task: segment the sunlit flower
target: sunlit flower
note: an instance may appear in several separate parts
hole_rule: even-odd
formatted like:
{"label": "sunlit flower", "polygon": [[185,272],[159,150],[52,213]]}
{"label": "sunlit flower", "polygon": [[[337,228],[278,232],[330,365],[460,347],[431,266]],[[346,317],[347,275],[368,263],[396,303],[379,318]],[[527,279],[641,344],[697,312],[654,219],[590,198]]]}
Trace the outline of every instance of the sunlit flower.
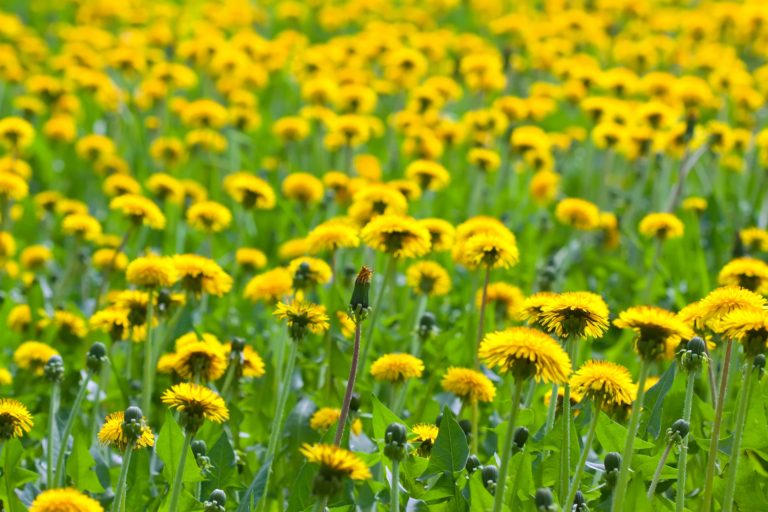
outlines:
{"label": "sunlit flower", "polygon": [[724,286],[714,290],[702,299],[680,310],[679,316],[682,321],[693,325],[697,330],[706,328],[715,331],[719,330],[719,324],[728,313],[737,310],[760,310],[765,308],[768,301],[763,297],[749,290],[736,286]]}
{"label": "sunlit flower", "polygon": [[564,224],[574,227],[581,230],[589,230],[596,229],[599,225],[599,209],[595,204],[585,200],[577,198],[567,198],[560,201],[557,205],[555,210],[555,214],[558,220]]}
{"label": "sunlit flower", "polygon": [[232,213],[223,205],[213,201],[200,201],[189,207],[186,214],[186,218],[190,225],[199,230],[210,233],[217,233],[222,231],[228,227],[232,221]]}
{"label": "sunlit flower", "polygon": [[447,294],[451,288],[451,279],[449,274],[440,264],[430,261],[420,261],[409,266],[406,272],[406,280],[408,285],[413,289],[414,293],[431,296],[441,296]]}
{"label": "sunlit flower", "polygon": [[470,401],[492,402],[496,394],[496,390],[490,379],[480,372],[473,369],[452,367],[444,375],[441,382],[443,389],[465,400]]}
{"label": "sunlit flower", "polygon": [[180,383],[165,391],[161,398],[162,402],[197,421],[207,419],[216,423],[222,423],[229,418],[229,412],[223,399],[217,394],[207,387],[192,383]]}
{"label": "sunlit flower", "polygon": [[357,228],[342,222],[331,220],[317,226],[307,235],[307,242],[312,253],[318,253],[324,251],[334,251],[341,248],[351,248],[358,247],[360,243]]}
{"label": "sunlit flower", "polygon": [[455,238],[455,228],[448,222],[442,219],[436,218],[428,218],[417,221],[427,229],[430,235],[431,246],[431,250],[435,252],[439,252],[451,250],[453,246]]}
{"label": "sunlit flower", "polygon": [[739,286],[748,290],[764,295],[768,294],[768,265],[764,261],[753,258],[744,257],[732,260],[725,265],[721,270],[718,276],[718,281],[720,285],[728,285]]}
{"label": "sunlit flower", "polygon": [[301,341],[304,337],[307,331],[317,334],[325,332],[330,327],[329,319],[323,306],[306,302],[298,301],[294,301],[289,303],[281,302],[278,303],[274,315],[278,318],[286,321],[292,339],[296,341]]}
{"label": "sunlit flower", "polygon": [[92,263],[94,267],[100,270],[114,270],[121,271],[125,270],[128,264],[128,258],[126,254],[122,252],[118,252],[114,249],[110,248],[104,248],[95,251],[92,257]]}
{"label": "sunlit flower", "polygon": [[271,209],[275,206],[275,193],[271,186],[265,181],[258,177],[246,172],[242,171],[228,175],[224,180],[223,185],[227,193],[236,201],[241,204],[246,208]]}
{"label": "sunlit flower", "polygon": [[214,261],[205,257],[193,254],[173,255],[173,264],[182,288],[198,296],[204,292],[212,295],[221,296],[228,292],[232,286],[232,278]]}
{"label": "sunlit flower", "polygon": [[321,180],[309,173],[295,172],[288,175],[282,182],[281,190],[284,196],[289,199],[293,199],[304,204],[316,203],[323,199],[324,193],[324,188]]}
{"label": "sunlit flower", "polygon": [[271,302],[280,300],[291,294],[293,287],[293,277],[286,267],[278,267],[255,276],[248,282],[243,293],[244,297],[255,302],[261,300]]}
{"label": "sunlit flower", "polygon": [[382,356],[375,361],[371,367],[371,374],[376,380],[394,382],[392,383],[402,382],[407,379],[415,378],[419,378],[422,374],[424,370],[424,363],[418,358],[409,354],[395,353]]}
{"label": "sunlit flower", "polygon": [[641,219],[639,226],[639,230],[641,234],[649,238],[656,238],[664,240],[681,237],[684,231],[684,226],[681,220],[669,213],[650,213]]}
{"label": "sunlit flower", "polygon": [[[488,305],[494,309],[497,320],[519,320],[522,316],[522,310],[525,299],[524,295],[518,287],[502,282],[489,283],[486,293],[486,300]],[[482,290],[478,290],[476,294],[476,305],[479,309],[482,299]]]}
{"label": "sunlit flower", "polygon": [[430,424],[416,424],[411,429],[415,436],[412,442],[419,443],[418,454],[423,457],[428,457],[439,433],[439,429],[436,425]]}
{"label": "sunlit flower", "polygon": [[75,489],[71,488],[48,489],[39,494],[32,503],[28,512],[103,512],[103,509],[99,502]]}
{"label": "sunlit flower", "polygon": [[554,339],[542,332],[528,327],[515,327],[502,331],[498,331],[487,334],[480,344],[478,354],[480,359],[490,367],[500,367],[502,372],[511,372],[516,379],[535,377],[537,381],[560,383],[566,382],[571,372],[571,364],[570,359],[564,350]]}
{"label": "sunlit flower", "polygon": [[186,343],[177,342],[174,363],[174,370],[177,375],[186,380],[192,381],[199,379],[204,382],[217,380],[224,375],[227,368],[227,360],[224,348],[216,339],[199,339],[195,337],[193,341]]}
{"label": "sunlit flower", "polygon": [[15,306],[10,310],[6,319],[6,325],[12,330],[16,332],[23,333],[28,328],[31,323],[32,317],[31,308],[26,304],[20,304]]}
{"label": "sunlit flower", "polygon": [[59,355],[57,351],[47,344],[36,341],[26,341],[20,345],[14,352],[13,359],[14,363],[20,368],[31,371],[35,376],[42,376],[44,372],[44,367],[51,357]]}
{"label": "sunlit flower", "polygon": [[566,292],[568,293],[557,294],[545,300],[538,315],[537,321],[549,331],[562,338],[571,337],[581,338],[586,337],[600,338],[609,327],[609,309],[601,296],[590,292]]}
{"label": "sunlit flower", "polygon": [[98,220],[86,213],[76,213],[65,216],[62,222],[62,231],[66,234],[76,236],[83,239],[92,241],[97,239],[102,234],[102,227]]}
{"label": "sunlit flower", "polygon": [[768,230],[763,229],[756,227],[751,227],[740,230],[739,235],[742,243],[752,251],[757,251],[768,252]]}
{"label": "sunlit flower", "polygon": [[318,285],[323,285],[329,283],[332,277],[332,270],[326,262],[318,258],[306,257],[300,257],[292,260],[288,266],[288,270],[292,277],[293,288],[302,289]]}
{"label": "sunlit flower", "polygon": [[[332,427],[336,426],[340,417],[341,411],[339,408],[324,407],[317,410],[310,419],[310,426],[313,430],[326,431]],[[359,418],[355,418],[352,422],[351,427],[352,434],[359,435],[362,431],[362,423]]]}
{"label": "sunlit flower", "polygon": [[623,407],[633,404],[635,392],[635,387],[628,369],[613,362],[592,360],[582,365],[570,378],[571,394],[580,400],[587,399],[600,404],[605,410],[609,411],[614,407]]}
{"label": "sunlit flower", "polygon": [[313,484],[313,492],[318,495],[328,496],[335,494],[342,488],[344,479],[350,479],[356,481],[370,480],[372,476],[368,466],[354,453],[334,445],[324,444],[311,444],[304,443],[300,450],[309,463],[321,466]]}
{"label": "sunlit flower", "polygon": [[127,281],[135,285],[149,288],[168,287],[173,285],[179,278],[178,273],[172,259],[168,257],[152,256],[135,258],[127,267],[126,274]]}
{"label": "sunlit flower", "polygon": [[26,406],[14,399],[8,398],[2,398],[0,401],[0,440],[4,441],[13,438],[20,438],[26,433],[30,432],[33,425],[33,418]]}
{"label": "sunlit flower", "polygon": [[160,230],[164,229],[166,222],[165,217],[161,211],[151,200],[139,195],[133,194],[124,194],[113,199],[110,203],[110,209],[119,211],[129,220],[136,225],[144,224],[151,228]]}
{"label": "sunlit flower", "polygon": [[[98,433],[98,438],[101,443],[112,447],[121,452],[125,450],[131,439],[124,433],[124,411],[109,414],[106,418],[102,426]],[[134,442],[134,449],[138,449],[154,446],[154,436],[149,426],[147,425],[146,418],[142,418],[137,438]]]}
{"label": "sunlit flower", "polygon": [[469,238],[463,245],[463,254],[460,261],[470,268],[484,267],[493,268],[507,268],[516,264],[519,260],[519,252],[514,235],[510,233],[504,237],[500,237],[490,233],[481,233]]}
{"label": "sunlit flower", "polygon": [[424,190],[439,190],[447,186],[450,181],[450,176],[447,170],[440,164],[436,162],[428,160],[416,160],[407,166],[405,172],[406,177],[411,179],[418,183],[420,188]]}
{"label": "sunlit flower", "polygon": [[650,360],[663,356],[667,345],[677,345],[693,337],[693,332],[680,317],[671,312],[655,306],[635,306],[621,312],[613,324],[620,328],[631,329],[636,333],[635,348],[639,355],[645,359]]}
{"label": "sunlit flower", "polygon": [[33,245],[27,247],[21,251],[20,258],[22,266],[31,271],[39,270],[45,266],[53,257],[52,251],[48,247],[41,245]]}
{"label": "sunlit flower", "polygon": [[131,326],[129,319],[129,310],[115,307],[111,307],[106,309],[95,312],[89,320],[89,325],[91,329],[103,331],[109,333],[111,339],[114,341],[122,340],[127,334]]}
{"label": "sunlit flower", "polygon": [[422,256],[430,250],[431,238],[428,230],[412,218],[393,215],[380,215],[367,224],[361,232],[361,237],[366,244],[377,250],[388,253],[398,259]]}

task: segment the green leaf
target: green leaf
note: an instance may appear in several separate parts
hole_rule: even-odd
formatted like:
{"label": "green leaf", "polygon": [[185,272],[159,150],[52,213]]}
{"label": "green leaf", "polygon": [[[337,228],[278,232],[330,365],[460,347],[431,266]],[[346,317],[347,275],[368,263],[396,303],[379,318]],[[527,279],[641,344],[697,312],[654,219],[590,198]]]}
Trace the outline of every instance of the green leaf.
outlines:
{"label": "green leaf", "polygon": [[225,490],[229,487],[234,487],[239,486],[239,480],[237,474],[237,470],[235,453],[226,434],[222,433],[207,455],[212,466],[209,471],[208,478],[205,485],[206,491],[205,495],[215,489],[220,489]]}
{"label": "green leaf", "polygon": [[452,473],[460,471],[464,469],[469,455],[469,447],[467,441],[466,435],[461,428],[452,412],[446,407],[443,414],[437,438],[431,452],[430,462],[424,474],[435,474],[446,471]]}
{"label": "green leaf", "polygon": [[405,424],[405,422],[389,409],[377,398],[375,394],[372,394],[373,413],[372,424],[375,438],[374,441],[382,441],[385,435],[386,429],[391,423],[396,422]]}
{"label": "green leaf", "polygon": [[72,482],[72,486],[78,489],[90,491],[96,493],[102,492],[104,489],[99,480],[95,471],[96,461],[89,451],[90,443],[82,432],[76,432],[74,436],[72,451],[67,461],[66,472]]}
{"label": "green leaf", "polygon": [[[0,478],[0,496],[5,500],[12,500],[16,503],[15,510],[21,510],[25,509],[16,495],[15,490],[23,485],[23,484],[37,480],[39,477],[37,473],[21,467],[20,462],[24,454],[24,449],[20,441],[14,438],[3,442],[3,469],[2,478]],[[9,490],[12,496],[7,495]]]}
{"label": "green leaf", "polygon": [[[604,420],[599,421],[596,430],[596,436],[601,445],[606,452],[610,451],[623,452],[625,442],[627,435],[627,428],[606,417]],[[653,444],[636,437],[634,445],[635,450],[639,450],[653,448]]]}
{"label": "green leaf", "polygon": [[[172,413],[167,411],[165,422],[158,436],[156,451],[159,458],[164,462],[163,474],[167,482],[174,482],[184,443],[185,434],[175,421]],[[195,458],[190,448],[187,448],[187,453],[183,470],[182,482],[196,482],[204,480],[200,470],[195,462]]]}
{"label": "green leaf", "polygon": [[661,431],[661,422],[664,399],[674,383],[676,370],[676,364],[672,364],[663,374],[657,383],[646,392],[644,403],[644,407],[646,411],[650,411],[646,431],[652,435],[654,439],[658,438]]}
{"label": "green leaf", "polygon": [[469,482],[470,498],[470,512],[486,512],[493,508],[494,498],[483,484],[482,479],[481,471],[479,470],[473,473]]}

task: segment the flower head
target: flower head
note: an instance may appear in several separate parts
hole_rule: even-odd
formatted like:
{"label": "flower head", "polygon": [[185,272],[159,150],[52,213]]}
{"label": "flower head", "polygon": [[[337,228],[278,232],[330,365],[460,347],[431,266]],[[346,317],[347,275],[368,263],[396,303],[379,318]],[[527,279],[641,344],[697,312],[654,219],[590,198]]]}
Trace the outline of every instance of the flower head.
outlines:
{"label": "flower head", "polygon": [[430,261],[420,261],[409,266],[406,272],[406,281],[416,294],[431,296],[441,296],[447,294],[451,288],[451,279],[449,274],[440,264]]}
{"label": "flower head", "polygon": [[570,378],[570,384],[573,396],[581,399],[585,398],[600,404],[604,409],[609,410],[616,406],[623,407],[630,405],[634,401],[635,387],[628,369],[623,366],[611,362],[591,360],[587,362],[578,369]]}
{"label": "flower head", "polygon": [[329,283],[332,277],[332,271],[329,265],[321,259],[309,257],[300,257],[292,260],[287,267],[292,276],[292,281],[294,289],[303,289],[312,287],[316,285],[323,285]]}
{"label": "flower head", "polygon": [[51,489],[44,491],[37,496],[29,508],[29,512],[103,512],[103,509],[99,502],[75,489],[71,488],[61,488],[59,489]]}
{"label": "flower head", "polygon": [[342,488],[344,479],[359,481],[369,480],[372,476],[368,467],[357,455],[347,450],[333,445],[323,444],[308,444],[304,443],[300,450],[310,464],[320,465],[319,471],[313,482],[313,491],[316,495],[325,496],[332,496]]}
{"label": "flower head", "polygon": [[60,355],[57,351],[50,346],[44,343],[36,341],[26,341],[19,346],[15,351],[13,357],[14,362],[21,368],[30,371],[37,377],[44,375],[44,368],[51,357]]}
{"label": "flower head", "polygon": [[377,250],[388,253],[398,259],[423,256],[430,250],[431,238],[428,230],[413,218],[394,215],[380,215],[367,224],[361,232],[361,237],[366,244]]}
{"label": "flower head", "polygon": [[292,291],[293,281],[291,273],[285,267],[278,267],[255,276],[247,283],[243,294],[245,298],[255,302],[261,300],[272,302],[280,300],[290,295]]}
{"label": "flower head", "polygon": [[129,310],[116,307],[113,306],[103,310],[97,311],[93,314],[89,320],[89,326],[93,329],[104,331],[108,333],[113,341],[117,341],[122,340],[127,333],[131,325],[129,319]]}
{"label": "flower head", "polygon": [[[212,335],[203,335],[202,339],[197,338],[196,334],[192,332],[192,336],[185,336],[177,340],[174,367],[175,373],[185,380],[192,380],[198,378],[205,382],[218,380],[225,372],[227,368],[227,359],[224,346]],[[189,341],[179,343],[183,339],[189,339]]]}
{"label": "flower head", "polygon": [[194,254],[185,254],[173,256],[173,264],[175,268],[182,287],[188,291],[199,296],[204,292],[212,295],[221,296],[228,292],[232,286],[232,278],[214,261],[208,258]]}
{"label": "flower head", "polygon": [[343,222],[335,221],[328,221],[319,225],[312,230],[307,237],[307,242],[312,253],[315,254],[324,251],[334,251],[340,248],[351,248],[358,247],[360,243],[357,228]]}
{"label": "flower head", "polygon": [[287,322],[291,338],[295,341],[301,341],[305,336],[307,331],[317,334],[325,332],[330,326],[328,317],[324,306],[301,301],[294,301],[289,303],[283,302],[278,303],[274,315]]}
{"label": "flower head", "polygon": [[749,290],[736,286],[724,286],[714,290],[702,299],[683,308],[678,315],[685,322],[693,324],[694,328],[699,329],[707,328],[714,331],[718,331],[720,322],[729,313],[736,310],[764,309],[768,302],[765,298]]}
{"label": "flower head", "polygon": [[13,438],[19,438],[30,431],[33,425],[33,419],[28,409],[20,402],[14,399],[4,398],[0,400],[0,440],[4,441]]}
{"label": "flower head", "polygon": [[565,351],[554,339],[542,332],[528,327],[515,327],[502,331],[498,331],[487,334],[481,343],[478,354],[481,360],[485,362],[489,367],[500,367],[502,372],[511,372],[517,380],[535,377],[537,381],[560,383],[566,382],[571,372],[571,362]]}
{"label": "flower head", "polygon": [[186,218],[188,223],[193,227],[198,230],[209,233],[217,233],[227,228],[232,223],[232,213],[223,205],[213,201],[202,201],[194,204],[187,210]]}
{"label": "flower head", "polygon": [[725,265],[721,270],[719,274],[718,279],[720,285],[726,285],[739,286],[748,290],[764,295],[768,294],[768,265],[764,261],[753,258],[745,257],[732,260]]}
{"label": "flower head", "polygon": [[98,434],[98,438],[101,443],[112,447],[120,451],[124,451],[133,437],[133,448],[137,449],[154,446],[154,437],[150,428],[146,422],[146,418],[140,418],[138,431],[135,436],[130,432],[125,432],[125,411],[120,411],[109,414],[106,418]]}
{"label": "flower head", "polygon": [[652,360],[664,355],[667,345],[677,346],[681,342],[693,337],[693,332],[680,317],[671,312],[655,306],[635,306],[621,312],[613,324],[620,328],[630,329],[636,332],[635,348],[639,355],[645,359]]}
{"label": "flower head", "polygon": [[494,386],[490,379],[480,372],[473,369],[452,367],[445,374],[442,379],[441,384],[444,389],[465,400],[470,401],[492,402],[494,398],[496,391]]}
{"label": "flower head", "polygon": [[255,248],[245,247],[236,250],[235,259],[239,266],[250,269],[260,269],[266,266],[267,262],[267,257],[261,250]]}
{"label": "flower head", "polygon": [[424,364],[422,360],[409,354],[393,353],[379,357],[371,366],[371,374],[376,380],[394,382],[402,382],[407,379],[421,377],[424,370]]}
{"label": "flower head", "polygon": [[[518,287],[502,282],[489,283],[486,294],[486,300],[489,306],[493,306],[496,317],[500,320],[520,320],[522,315],[522,309],[525,299],[523,293]],[[476,306],[479,308],[482,301],[482,290],[478,290],[475,298]]]}
{"label": "flower head", "polygon": [[583,199],[577,198],[565,198],[558,203],[555,210],[555,215],[560,222],[580,230],[591,230],[596,229],[599,225],[599,208],[593,203]]}
{"label": "flower head", "polygon": [[137,194],[123,194],[111,200],[109,207],[113,210],[119,211],[135,225],[146,225],[153,229],[161,230],[165,228],[166,221],[165,217],[157,205],[149,199]]}
{"label": "flower head", "polygon": [[544,302],[537,320],[549,331],[562,338],[571,337],[581,338],[586,337],[600,338],[609,326],[609,310],[602,297],[590,292],[567,292],[560,294],[556,294]]}
{"label": "flower head", "polygon": [[192,383],[181,383],[173,386],[164,393],[161,398],[162,402],[182,413],[184,427],[189,431],[196,432],[205,419],[221,424],[229,418],[229,412],[223,399],[217,394],[207,387]]}
{"label": "flower head", "polygon": [[416,424],[411,429],[415,435],[414,442],[419,443],[418,452],[421,457],[428,457],[439,433],[439,428],[433,424]]}
{"label": "flower head", "polygon": [[126,279],[132,284],[148,288],[153,288],[170,287],[177,281],[179,277],[175,266],[171,258],[151,255],[137,258],[130,263],[126,270]]}
{"label": "flower head", "polygon": [[681,220],[672,214],[663,212],[661,213],[651,213],[642,218],[639,225],[639,230],[641,234],[649,238],[656,238],[664,240],[681,237],[684,231],[684,226]]}
{"label": "flower head", "polygon": [[224,179],[223,185],[226,192],[236,201],[241,204],[246,208],[253,208],[266,210],[274,208],[275,202],[275,193],[271,186],[265,181],[258,177],[246,172],[242,171],[231,174]]}
{"label": "flower head", "polygon": [[740,341],[743,345],[746,357],[751,359],[760,354],[765,352],[768,341],[768,310],[764,309],[748,309],[746,310],[735,310],[725,315],[718,326],[718,330],[726,337]]}

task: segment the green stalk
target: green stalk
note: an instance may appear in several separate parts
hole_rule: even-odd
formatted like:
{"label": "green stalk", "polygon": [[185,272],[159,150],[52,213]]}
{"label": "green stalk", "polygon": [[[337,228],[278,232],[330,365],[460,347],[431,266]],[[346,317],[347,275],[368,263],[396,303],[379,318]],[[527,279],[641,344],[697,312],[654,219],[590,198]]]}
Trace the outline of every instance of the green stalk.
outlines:
{"label": "green stalk", "polygon": [[[15,499],[15,491],[10,478],[7,474],[4,477],[6,488],[8,511],[11,512],[15,512],[16,508]],[[4,458],[7,460],[7,455],[6,451],[7,447],[5,442],[0,442],[0,450],[2,450]]]}
{"label": "green stalk", "polygon": [[651,482],[647,492],[647,499],[650,503],[654,499],[655,491],[662,472],[671,450],[674,445],[674,440],[670,439],[660,459],[655,471]]}
{"label": "green stalk", "polygon": [[645,359],[641,359],[637,396],[632,408],[629,426],[626,440],[622,456],[622,460],[618,480],[614,490],[611,512],[621,512],[623,509],[623,503],[626,493],[630,476],[629,472],[634,446],[635,437],[638,428],[645,392],[645,384],[649,369],[649,364]]}
{"label": "green stalk", "polygon": [[188,450],[189,452],[193,433],[185,429],[185,435],[184,442],[172,489],[171,490],[171,495],[170,499],[169,512],[178,512],[178,500],[183,482],[184,468]]}
{"label": "green stalk", "polygon": [[471,399],[471,421],[472,429],[471,442],[472,454],[478,454],[479,446],[479,404],[477,399]]}
{"label": "green stalk", "polygon": [[[152,365],[152,333],[153,331],[152,326],[154,311],[154,290],[150,289],[148,295],[147,315],[146,322],[147,328],[146,339],[144,345],[144,373],[142,383],[142,410],[145,414],[148,421],[151,421],[151,403],[153,370]],[[129,344],[132,341],[128,340]]]}
{"label": "green stalk", "polygon": [[[676,512],[684,512],[685,495],[687,476],[686,478],[688,444],[691,432],[687,436],[683,438],[678,459],[678,477],[676,499]],[[683,413],[683,419],[690,423],[693,396],[696,372],[691,371],[688,375],[686,387],[686,392]]]}
{"label": "green stalk", "polygon": [[239,362],[232,359],[227,370],[221,390],[221,396],[228,402],[228,394],[238,368]]}
{"label": "green stalk", "polygon": [[390,495],[391,503],[390,512],[400,512],[399,501],[399,461],[395,459],[392,462],[391,489],[391,497]]}
{"label": "green stalk", "polygon": [[346,422],[349,411],[356,378],[359,359],[360,340],[361,330],[361,320],[357,320],[355,330],[353,352],[348,381],[337,427],[334,439],[334,445],[340,446],[346,424]]}
{"label": "green stalk", "polygon": [[313,508],[313,512],[324,512],[327,504],[328,498],[327,496],[318,499]]}
{"label": "green stalk", "polygon": [[268,500],[268,495],[274,459],[278,446],[280,436],[282,432],[282,426],[285,409],[289,393],[290,383],[296,362],[298,350],[298,343],[294,341],[289,341],[291,346],[285,371],[278,393],[278,400],[275,413],[270,430],[270,435],[267,452],[264,460],[268,467],[263,493],[257,510],[265,510],[266,504]]}
{"label": "green stalk", "polygon": [[65,455],[70,435],[76,418],[79,414],[82,402],[85,396],[87,389],[87,385],[92,376],[92,372],[88,370],[81,384],[64,428],[63,433],[60,439],[61,444],[57,458],[55,475],[54,475],[56,486],[61,487],[64,481],[65,463],[66,458]]}
{"label": "green stalk", "polygon": [[[571,438],[570,432],[571,420],[570,387],[569,383],[566,381],[563,386],[564,391],[562,405],[563,435],[561,439],[560,468],[560,486],[559,497],[565,496],[568,492],[568,483],[571,472],[570,444]],[[571,360],[575,363],[575,358],[573,357],[574,347],[574,342],[570,336],[565,342],[566,350]]]}
{"label": "green stalk", "polygon": [[753,383],[751,363],[746,362],[742,378],[740,398],[735,423],[735,427],[731,451],[731,459],[726,482],[726,489],[723,502],[723,512],[731,512],[733,508],[735,494],[736,480],[741,448],[741,443],[748,412]]}
{"label": "green stalk", "polygon": [[111,509],[112,512],[121,512],[125,510],[125,500],[127,488],[127,479],[130,462],[133,451],[133,447],[132,443],[129,443],[126,448],[123,455],[121,470],[118,481]]}
{"label": "green stalk", "polygon": [[558,384],[554,383],[553,382],[550,398],[546,420],[545,427],[545,434],[551,431],[554,425],[556,414],[556,409],[558,393]]}
{"label": "green stalk", "polygon": [[385,264],[384,275],[383,281],[376,296],[369,320],[369,326],[365,342],[363,346],[360,368],[364,367],[367,361],[377,320],[383,301],[384,294],[395,270],[395,260],[394,256],[387,256]]}
{"label": "green stalk", "polygon": [[516,381],[513,381],[512,404],[512,409],[501,456],[501,465],[495,492],[493,512],[501,512],[503,507],[506,479],[510,460],[516,420],[522,393],[523,382]]}
{"label": "green stalk", "polygon": [[580,483],[581,477],[587,458],[592,446],[602,405],[601,401],[595,400],[593,407],[594,411],[589,428],[580,457],[577,463],[576,469],[570,484],[567,497],[563,504],[563,512],[570,512]]}
{"label": "green stalk", "polygon": [[715,464],[717,457],[718,445],[723,413],[725,399],[727,391],[728,377],[732,352],[732,347],[733,341],[729,338],[726,343],[726,348],[721,377],[719,392],[712,431],[712,435],[710,445],[707,461],[705,483],[702,502],[703,507],[702,512],[710,512],[712,509],[712,498],[715,468]]}
{"label": "green stalk", "polygon": [[54,479],[54,432],[56,427],[55,422],[55,417],[60,394],[60,382],[52,382],[52,391],[49,406],[48,440],[47,461],[46,470],[47,468],[46,481],[47,489],[51,489],[55,487],[53,479]]}
{"label": "green stalk", "polygon": [[478,328],[474,353],[474,366],[475,370],[479,370],[480,364],[478,354],[479,347],[484,335],[485,314],[487,301],[487,291],[489,282],[491,266],[486,266],[481,297],[481,301],[479,315]]}

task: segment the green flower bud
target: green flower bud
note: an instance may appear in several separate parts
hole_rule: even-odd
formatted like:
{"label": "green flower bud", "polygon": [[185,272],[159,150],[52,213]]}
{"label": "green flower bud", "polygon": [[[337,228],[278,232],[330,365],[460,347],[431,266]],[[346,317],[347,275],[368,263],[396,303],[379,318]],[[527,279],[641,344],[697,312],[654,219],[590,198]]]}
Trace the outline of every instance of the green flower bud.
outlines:
{"label": "green flower bud", "polygon": [[363,266],[360,270],[356,278],[351,299],[349,305],[349,315],[357,324],[366,318],[370,312],[371,308],[369,302],[369,294],[373,271],[369,267]]}
{"label": "green flower bud", "polygon": [[754,357],[753,364],[753,369],[758,372],[758,378],[762,378],[762,377],[766,363],[766,357],[764,354],[760,354]]}
{"label": "green flower bud", "polygon": [[60,355],[54,355],[49,359],[44,368],[44,374],[46,378],[49,382],[61,382],[65,370],[63,360]]}
{"label": "green flower bud", "polygon": [[608,452],[605,457],[604,462],[605,472],[604,477],[609,487],[613,487],[616,483],[619,473],[622,461],[621,455],[617,452]]}
{"label": "green flower bud", "polygon": [[580,490],[576,492],[574,500],[573,509],[574,512],[588,512],[589,510],[587,505],[586,500],[582,492]]}
{"label": "green flower bud", "polygon": [[487,465],[482,467],[481,475],[483,484],[486,488],[492,495],[495,494],[497,479],[498,481],[498,468],[494,465]]}
{"label": "green flower bud", "polygon": [[527,428],[523,427],[518,427],[515,431],[513,435],[513,453],[522,450],[525,445],[527,441],[529,436],[529,432]]}
{"label": "green flower bud", "polygon": [[476,455],[470,455],[467,460],[465,467],[468,473],[471,474],[478,469],[482,467],[481,463],[479,459]]}
{"label": "green flower bud", "polygon": [[95,374],[100,373],[102,366],[106,363],[108,363],[107,350],[104,344],[96,341],[90,348],[87,355],[86,362],[87,368]]}
{"label": "green flower bud", "polygon": [[394,422],[387,427],[385,434],[385,441],[384,454],[389,458],[393,460],[402,460],[406,454],[407,442],[407,428],[402,423]]}
{"label": "green flower bud", "polygon": [[682,368],[687,372],[697,372],[701,369],[703,364],[707,359],[706,343],[701,337],[693,337],[686,345],[686,347],[679,352],[679,358]]}
{"label": "green flower bud", "polygon": [[226,494],[222,489],[216,489],[212,491],[208,499],[203,503],[204,507],[204,512],[225,512]]}
{"label": "green flower bud", "polygon": [[425,312],[421,317],[419,321],[419,325],[417,333],[422,342],[424,342],[439,332],[436,317],[431,312]]}
{"label": "green flower bud", "polygon": [[678,443],[688,435],[690,428],[689,422],[682,419],[677,419],[667,431],[667,437],[670,442]]}
{"label": "green flower bud", "polygon": [[195,457],[204,456],[207,454],[207,446],[204,440],[195,440],[191,442],[191,449]]}
{"label": "green flower bud", "polygon": [[143,413],[139,407],[135,406],[129,406],[124,412],[124,418],[122,426],[123,433],[129,440],[136,441],[141,435],[144,422]]}
{"label": "green flower bud", "polygon": [[536,490],[535,497],[535,503],[538,511],[543,512],[553,512],[557,510],[555,506],[554,498],[552,492],[549,488],[540,488]]}

